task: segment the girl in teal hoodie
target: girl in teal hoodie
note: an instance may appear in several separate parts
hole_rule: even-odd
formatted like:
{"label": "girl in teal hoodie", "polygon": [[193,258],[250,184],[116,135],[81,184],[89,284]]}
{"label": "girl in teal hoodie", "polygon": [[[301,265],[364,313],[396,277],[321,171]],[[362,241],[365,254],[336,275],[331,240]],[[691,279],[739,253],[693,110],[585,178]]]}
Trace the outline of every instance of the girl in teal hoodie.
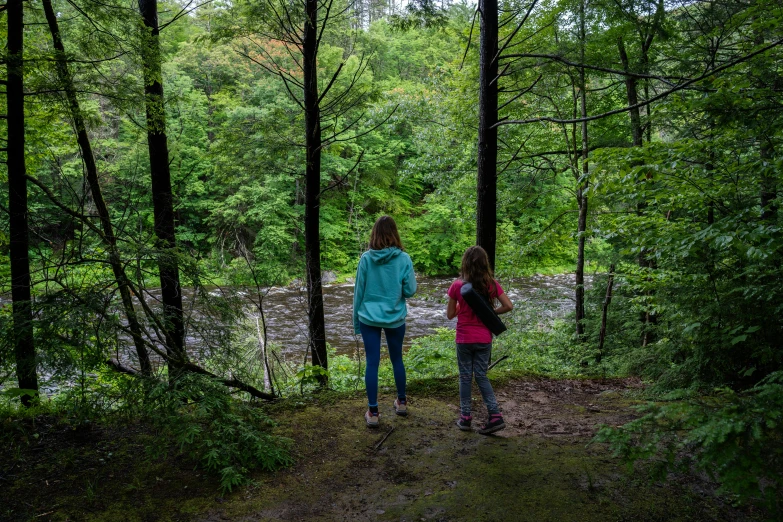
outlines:
{"label": "girl in teal hoodie", "polygon": [[365,346],[366,358],[365,380],[369,410],[364,414],[368,426],[377,428],[379,419],[377,398],[381,340],[381,330],[385,331],[398,396],[394,403],[395,412],[399,415],[407,415],[406,376],[402,355],[402,349],[407,311],[405,299],[414,295],[417,286],[410,257],[403,250],[396,224],[390,216],[383,216],[374,223],[370,239],[370,249],[362,255],[357,271],[353,307],[353,322],[355,334],[361,334]]}

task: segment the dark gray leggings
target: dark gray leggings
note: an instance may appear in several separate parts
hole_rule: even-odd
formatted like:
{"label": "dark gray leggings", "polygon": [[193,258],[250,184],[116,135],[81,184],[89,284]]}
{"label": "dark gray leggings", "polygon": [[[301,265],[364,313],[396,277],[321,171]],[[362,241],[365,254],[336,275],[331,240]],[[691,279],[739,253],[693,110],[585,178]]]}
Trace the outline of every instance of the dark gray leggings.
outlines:
{"label": "dark gray leggings", "polygon": [[500,413],[499,407],[487,375],[487,370],[491,354],[492,344],[470,343],[465,344],[457,343],[457,356],[459,372],[460,407],[462,415],[469,416],[471,412],[471,402],[472,380],[475,379],[489,414]]}

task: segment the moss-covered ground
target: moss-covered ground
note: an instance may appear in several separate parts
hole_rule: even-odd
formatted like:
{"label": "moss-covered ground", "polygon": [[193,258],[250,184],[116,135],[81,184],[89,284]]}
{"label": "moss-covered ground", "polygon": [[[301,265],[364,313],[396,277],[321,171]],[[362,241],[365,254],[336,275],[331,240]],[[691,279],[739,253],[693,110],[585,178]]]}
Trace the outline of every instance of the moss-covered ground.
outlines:
{"label": "moss-covered ground", "polygon": [[[287,399],[269,409],[279,424],[275,431],[294,440],[295,466],[276,473],[257,473],[252,484],[221,497],[215,479],[194,468],[189,459],[149,450],[152,439],[141,424],[121,428],[47,426],[44,418],[35,426],[39,435],[27,445],[7,445],[0,454],[4,466],[0,478],[0,518],[10,520],[303,520],[326,521],[347,520],[443,521],[556,520],[590,521],[623,520],[750,520],[760,517],[749,508],[732,506],[714,493],[716,485],[698,476],[677,476],[664,483],[649,482],[643,465],[629,470],[602,446],[588,443],[599,424],[620,425],[633,417],[635,381],[553,380],[524,378],[507,380],[495,388],[506,416],[507,429],[491,437],[458,430],[454,424],[458,413],[455,382],[417,384],[411,387],[409,417],[397,417],[392,410],[390,389],[383,392],[381,428],[372,431],[363,424],[364,400],[361,394],[324,394],[312,399]],[[485,412],[476,400],[476,419],[483,419]]]}

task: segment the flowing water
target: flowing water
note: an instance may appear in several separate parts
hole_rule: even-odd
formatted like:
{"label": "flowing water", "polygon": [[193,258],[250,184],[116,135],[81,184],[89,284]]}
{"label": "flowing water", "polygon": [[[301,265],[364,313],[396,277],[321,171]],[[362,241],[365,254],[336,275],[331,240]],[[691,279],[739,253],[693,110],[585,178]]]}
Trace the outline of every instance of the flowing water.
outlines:
{"label": "flowing water", "polygon": [[[286,287],[274,287],[267,289],[262,303],[267,330],[267,342],[279,346],[285,359],[304,360],[307,352],[307,310],[306,289],[294,285]],[[535,275],[501,282],[505,291],[517,308],[532,305],[543,314],[542,321],[565,314],[573,305],[574,276],[570,273],[552,276]],[[406,327],[405,347],[409,347],[414,339],[431,334],[438,328],[455,328],[456,320],[447,320],[445,313],[447,300],[446,293],[454,278],[440,278],[424,277],[418,279],[418,290],[414,297],[407,300],[408,312]],[[362,346],[360,337],[354,336],[352,323],[353,283],[324,285],[324,305],[327,342],[340,354],[353,354]],[[202,332],[220,332],[232,327],[205,320],[193,292],[186,290],[183,294],[185,307],[192,315]],[[201,335],[191,328],[185,340],[192,359],[199,360],[210,351]],[[122,363],[139,368],[130,338],[123,335],[127,352],[114,354]],[[42,372],[42,391],[51,394],[63,383],[54,382],[46,372]],[[247,299],[247,310],[255,310],[250,290],[242,289],[237,293]],[[154,307],[160,296],[152,291],[147,303]],[[0,307],[10,305],[10,296],[0,296]],[[252,323],[257,312],[252,311],[248,313]],[[211,293],[216,296],[220,290],[215,288]]]}
{"label": "flowing water", "polygon": [[[306,291],[302,289],[282,288],[273,288],[264,300],[264,310],[269,341],[282,347],[284,352],[302,352],[307,346]],[[409,346],[413,339],[433,333],[436,328],[455,328],[456,320],[447,320],[445,312],[447,300],[446,293],[454,278],[429,278],[420,278],[416,295],[407,301],[408,309],[405,344]],[[539,275],[511,280],[507,284],[501,283],[509,297],[516,306],[524,306],[525,302],[531,301],[543,305],[549,315],[559,315],[567,311],[572,304],[573,287],[574,283],[573,275],[564,274],[553,276],[543,276]],[[352,323],[353,283],[324,285],[324,302],[327,342],[340,353],[353,353],[357,346]]]}

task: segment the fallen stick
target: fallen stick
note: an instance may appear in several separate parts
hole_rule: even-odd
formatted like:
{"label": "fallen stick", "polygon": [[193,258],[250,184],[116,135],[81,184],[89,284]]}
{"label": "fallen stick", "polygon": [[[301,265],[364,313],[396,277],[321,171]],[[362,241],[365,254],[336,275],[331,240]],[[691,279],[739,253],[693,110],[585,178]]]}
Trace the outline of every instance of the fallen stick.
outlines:
{"label": "fallen stick", "polygon": [[[274,400],[277,398],[272,394],[262,392],[254,387],[243,382],[235,378],[227,379],[216,375],[192,363],[187,362],[183,363],[179,363],[183,369],[195,373],[204,375],[219,380],[224,386],[235,388],[239,390],[244,391],[255,397],[267,400]],[[116,371],[137,377],[144,377],[139,371],[125,366],[115,359],[110,359],[104,362]]]}
{"label": "fallen stick", "polygon": [[508,355],[504,355],[498,359],[493,363],[488,366],[487,371],[488,371],[494,367],[496,365],[509,357]]}
{"label": "fallen stick", "polygon": [[33,518],[37,518],[49,515],[55,512],[59,505],[56,505],[52,507],[50,511],[40,514],[34,516]]}
{"label": "fallen stick", "polygon": [[374,449],[377,450],[380,448],[380,447],[394,430],[395,428],[396,427],[392,426],[388,433],[384,436],[382,440],[376,444]]}

